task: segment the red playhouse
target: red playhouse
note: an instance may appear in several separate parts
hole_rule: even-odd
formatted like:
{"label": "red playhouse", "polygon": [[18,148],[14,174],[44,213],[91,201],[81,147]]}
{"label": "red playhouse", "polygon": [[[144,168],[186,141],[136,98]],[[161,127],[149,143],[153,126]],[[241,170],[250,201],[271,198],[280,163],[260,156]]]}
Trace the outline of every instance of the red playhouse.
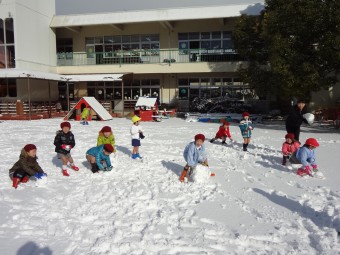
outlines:
{"label": "red playhouse", "polygon": [[134,110],[135,115],[138,115],[142,120],[143,121],[153,121],[153,115],[154,112],[158,112],[157,98],[147,97],[139,97],[139,98],[135,106],[135,112]]}

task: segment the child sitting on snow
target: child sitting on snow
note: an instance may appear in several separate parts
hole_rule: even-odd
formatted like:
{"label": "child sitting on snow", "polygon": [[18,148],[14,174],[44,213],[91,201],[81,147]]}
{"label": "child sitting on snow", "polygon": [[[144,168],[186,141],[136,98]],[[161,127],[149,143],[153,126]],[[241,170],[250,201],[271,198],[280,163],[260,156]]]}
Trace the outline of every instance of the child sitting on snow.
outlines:
{"label": "child sitting on snow", "polygon": [[[111,144],[114,149],[115,142],[115,138],[110,127],[108,126],[104,126],[99,133],[97,140],[97,146],[99,146],[103,144]],[[115,149],[112,151],[115,152]]]}
{"label": "child sitting on snow", "polygon": [[242,115],[243,118],[241,120],[239,125],[243,139],[244,139],[243,147],[243,151],[247,151],[247,148],[250,142],[251,137],[253,128],[252,121],[249,119],[250,115],[248,112],[244,112]]}
{"label": "child sitting on snow", "polygon": [[[110,171],[112,168],[110,159],[110,155],[114,150],[113,146],[110,144],[105,144],[89,149],[86,153],[86,158],[89,162],[91,165],[91,169],[94,174],[100,170],[106,171]],[[103,164],[105,162],[106,166]]]}
{"label": "child sitting on snow", "polygon": [[293,133],[289,133],[285,135],[285,137],[286,141],[283,143],[282,148],[283,158],[282,165],[286,165],[287,160],[289,160],[289,159],[294,152],[300,147],[300,143],[295,140],[294,138],[294,134]]}
{"label": "child sitting on snow", "polygon": [[[190,142],[186,147],[183,154],[184,158],[187,163],[186,164],[179,180],[182,182],[184,182],[186,176],[188,171],[189,171],[189,177],[194,170],[194,169],[199,163],[203,165],[208,166],[208,162],[207,157],[205,152],[205,148],[203,144],[205,140],[205,136],[202,134],[198,134],[193,138],[195,138],[195,142]],[[211,176],[212,176],[216,175],[212,173]]]}
{"label": "child sitting on snow", "polygon": [[74,163],[73,158],[72,158],[70,153],[71,149],[75,147],[75,141],[73,133],[70,130],[72,125],[68,122],[61,122],[60,126],[62,130],[57,131],[57,133],[54,140],[54,145],[56,146],[55,151],[56,153],[57,151],[57,157],[61,159],[62,161],[62,174],[65,176],[69,176],[69,174],[67,171],[67,163],[69,162],[71,166],[71,167],[74,171],[78,171],[79,169]]}
{"label": "child sitting on snow", "polygon": [[139,121],[140,123],[141,118],[136,115],[135,114],[132,118],[133,125],[130,130],[131,137],[132,141],[133,150],[132,151],[132,159],[142,159],[142,158],[139,154],[139,146],[141,146],[140,139],[144,139],[143,130],[141,126],[139,126]]}
{"label": "child sitting on snow", "polygon": [[301,176],[308,174],[308,175],[313,176],[313,172],[317,172],[318,171],[318,167],[316,162],[315,153],[315,148],[319,146],[319,144],[315,138],[308,138],[303,146],[297,149],[297,150],[292,156],[289,161],[293,164],[302,164],[302,167],[301,167],[297,170],[297,174]]}
{"label": "child sitting on snow", "polygon": [[222,144],[225,144],[226,142],[226,138],[228,137],[232,142],[231,133],[230,135],[229,125],[230,125],[228,121],[224,121],[221,126],[220,126],[218,131],[215,136],[216,137],[210,140],[211,144],[212,143],[216,140],[218,139],[222,139]]}
{"label": "child sitting on snow", "polygon": [[41,179],[42,177],[47,176],[39,165],[37,161],[37,158],[36,153],[37,149],[35,145],[33,144],[28,144],[24,146],[24,147],[21,151],[21,153],[19,159],[9,171],[9,175],[13,182],[12,186],[16,189],[18,186],[20,182],[24,183],[28,182],[30,177],[33,176],[37,178],[37,179]]}

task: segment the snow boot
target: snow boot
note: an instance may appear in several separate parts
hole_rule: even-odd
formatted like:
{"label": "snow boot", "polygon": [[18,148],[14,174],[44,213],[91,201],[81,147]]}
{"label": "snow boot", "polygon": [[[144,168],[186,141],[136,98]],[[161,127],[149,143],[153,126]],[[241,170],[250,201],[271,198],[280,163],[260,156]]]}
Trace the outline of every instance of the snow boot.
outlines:
{"label": "snow boot", "polygon": [[95,163],[91,163],[91,171],[94,173],[98,173],[99,171],[98,165]]}
{"label": "snow boot", "polygon": [[283,156],[282,165],[286,165],[287,161],[287,156]]}
{"label": "snow boot", "polygon": [[23,177],[21,181],[23,183],[27,183],[29,180],[29,175],[28,177],[27,175]]}
{"label": "snow boot", "polygon": [[69,176],[68,172],[66,171],[68,170],[62,170],[63,177],[64,176]]}
{"label": "snow boot", "polygon": [[222,141],[222,145],[226,144],[226,141]]}
{"label": "snow boot", "polygon": [[179,180],[181,181],[179,182],[184,182],[185,178],[187,174],[187,170],[185,168],[182,173],[182,175],[181,175]]}
{"label": "snow boot", "polygon": [[136,159],[137,158],[137,154],[132,154],[132,159]]}
{"label": "snow boot", "polygon": [[247,151],[247,144],[243,144],[243,151]]}
{"label": "snow boot", "polygon": [[71,168],[75,171],[79,171],[79,168],[77,166],[73,165],[71,165]]}
{"label": "snow boot", "polygon": [[215,140],[214,138],[210,140],[210,143],[213,143],[216,139]]}
{"label": "snow boot", "polygon": [[20,178],[14,177],[13,180],[12,188],[13,186],[16,190],[20,182]]}
{"label": "snow boot", "polygon": [[143,157],[142,158],[138,152],[136,155],[135,153],[136,157],[137,158],[142,159]]}

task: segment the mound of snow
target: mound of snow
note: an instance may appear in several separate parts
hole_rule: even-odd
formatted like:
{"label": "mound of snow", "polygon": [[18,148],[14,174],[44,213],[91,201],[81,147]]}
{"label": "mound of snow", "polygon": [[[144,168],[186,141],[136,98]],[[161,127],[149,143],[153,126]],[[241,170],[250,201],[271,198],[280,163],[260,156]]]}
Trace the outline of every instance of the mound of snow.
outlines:
{"label": "mound of snow", "polygon": [[209,168],[209,167],[198,164],[200,165],[197,165],[190,177],[191,177],[191,181],[200,183],[207,182],[210,177],[211,172]]}

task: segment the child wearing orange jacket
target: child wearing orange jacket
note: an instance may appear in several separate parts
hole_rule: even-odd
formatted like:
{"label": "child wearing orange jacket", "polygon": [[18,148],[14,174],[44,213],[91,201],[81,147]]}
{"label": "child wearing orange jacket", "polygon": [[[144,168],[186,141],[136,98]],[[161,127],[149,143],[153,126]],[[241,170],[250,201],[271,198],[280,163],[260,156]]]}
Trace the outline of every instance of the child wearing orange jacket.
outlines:
{"label": "child wearing orange jacket", "polygon": [[220,126],[218,131],[215,136],[215,138],[213,138],[209,141],[212,143],[216,140],[218,139],[222,139],[222,144],[225,144],[226,142],[226,138],[228,137],[232,142],[232,140],[229,127],[230,125],[228,121],[224,121],[221,126]]}

